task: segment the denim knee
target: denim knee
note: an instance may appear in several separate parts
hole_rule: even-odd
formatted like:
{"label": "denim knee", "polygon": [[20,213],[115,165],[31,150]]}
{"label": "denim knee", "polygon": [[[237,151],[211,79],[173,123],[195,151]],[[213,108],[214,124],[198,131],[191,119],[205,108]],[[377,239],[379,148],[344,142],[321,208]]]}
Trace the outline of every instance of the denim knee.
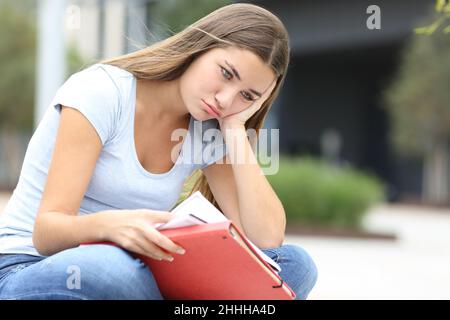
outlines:
{"label": "denim knee", "polygon": [[120,248],[109,245],[88,245],[62,251],[31,264],[20,264],[6,274],[2,282],[2,291],[0,296],[5,299],[75,299],[110,300],[121,299],[152,300],[163,299],[152,274],[142,261],[134,257],[128,252]]}
{"label": "denim knee", "polygon": [[80,261],[80,286],[84,286],[89,296],[95,299],[146,299],[156,300],[162,298],[153,275],[146,265],[139,259],[133,256],[128,252],[120,248],[109,245],[90,245],[77,248],[84,257]]}
{"label": "denim knee", "polygon": [[310,292],[316,284],[318,276],[318,270],[312,258],[306,250],[299,246],[290,244],[286,244],[281,247],[279,251],[280,256],[279,261],[282,270],[280,274],[296,294],[296,299],[303,300],[307,298]]}

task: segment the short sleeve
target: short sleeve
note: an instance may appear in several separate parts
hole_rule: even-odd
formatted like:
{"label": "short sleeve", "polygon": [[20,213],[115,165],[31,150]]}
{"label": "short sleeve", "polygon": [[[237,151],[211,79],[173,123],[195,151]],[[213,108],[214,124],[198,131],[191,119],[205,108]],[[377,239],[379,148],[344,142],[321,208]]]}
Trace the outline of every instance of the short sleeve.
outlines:
{"label": "short sleeve", "polygon": [[[208,166],[213,164],[221,159],[228,153],[226,145],[221,131],[218,126],[218,122],[216,126],[213,122],[212,122],[205,125],[203,134],[202,163],[200,167],[202,170]],[[217,121],[213,119],[212,121]]]}
{"label": "short sleeve", "polygon": [[103,67],[97,64],[74,74],[58,89],[52,102],[57,111],[61,112],[61,105],[73,108],[79,110],[88,120],[94,128],[99,136],[103,146],[112,136],[117,123],[119,114],[120,94],[119,90],[114,81]]}

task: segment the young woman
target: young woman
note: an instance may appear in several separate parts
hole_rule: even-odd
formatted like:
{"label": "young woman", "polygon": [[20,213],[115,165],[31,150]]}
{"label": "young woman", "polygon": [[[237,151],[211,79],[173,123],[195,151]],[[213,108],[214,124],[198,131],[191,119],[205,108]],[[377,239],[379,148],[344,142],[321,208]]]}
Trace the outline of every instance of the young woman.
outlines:
{"label": "young woman", "polygon": [[[156,230],[154,224],[168,221],[187,177],[198,170],[202,173],[193,190],[199,190],[245,233],[247,237],[282,267],[280,275],[296,293],[298,299],[306,299],[316,282],[317,274],[315,264],[303,248],[283,243],[286,221],[283,207],[258,165],[251,151],[246,163],[232,162],[239,149],[251,150],[245,129],[260,129],[272,103],[278,94],[286,75],[289,59],[288,34],[278,18],[263,8],[248,4],[234,4],[218,9],[174,36],[139,51],[95,64],[71,76],[59,89],[29,143],[18,184],[0,218],[0,299],[163,299],[149,269],[130,253],[141,253],[156,259],[174,260],[184,250]],[[215,128],[223,133],[222,140],[205,141],[202,131]],[[114,241],[122,248],[106,245],[78,246],[83,242]],[[172,134],[177,129],[185,129],[182,142],[173,141]],[[70,278],[78,270],[80,278],[78,285],[71,285]],[[193,162],[189,155],[204,155]],[[213,146],[215,153],[203,152]]]}

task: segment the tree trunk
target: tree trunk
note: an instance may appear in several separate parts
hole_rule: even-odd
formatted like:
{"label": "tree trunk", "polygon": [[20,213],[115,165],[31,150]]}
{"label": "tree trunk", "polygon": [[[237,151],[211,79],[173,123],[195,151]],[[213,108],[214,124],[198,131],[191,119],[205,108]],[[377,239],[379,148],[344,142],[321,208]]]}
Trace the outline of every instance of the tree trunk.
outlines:
{"label": "tree trunk", "polygon": [[423,200],[428,203],[437,204],[446,204],[450,203],[449,184],[450,179],[449,176],[449,150],[448,143],[444,142],[440,142],[435,144],[425,156],[423,175]]}

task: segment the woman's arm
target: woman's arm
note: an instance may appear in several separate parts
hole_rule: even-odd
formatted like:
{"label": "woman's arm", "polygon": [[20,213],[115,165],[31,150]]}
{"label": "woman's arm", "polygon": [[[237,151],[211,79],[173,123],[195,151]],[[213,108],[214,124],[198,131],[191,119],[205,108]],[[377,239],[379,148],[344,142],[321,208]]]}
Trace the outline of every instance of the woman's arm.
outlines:
{"label": "woman's arm", "polygon": [[[278,247],[283,243],[286,224],[285,212],[281,202],[267,180],[256,160],[256,157],[252,149],[244,126],[234,124],[222,128],[223,132],[232,134],[223,134],[229,152],[226,164],[218,163],[208,166],[203,170],[214,196],[225,215],[232,220],[239,221],[247,237],[260,248]],[[238,163],[229,159],[239,159],[244,154],[248,155],[244,163]],[[232,214],[234,219],[230,218]]]}
{"label": "woman's arm", "polygon": [[69,248],[75,247],[84,242],[94,242],[106,240],[104,234],[106,227],[106,223],[107,217],[106,212],[100,212],[82,216],[68,214],[64,212],[53,212],[41,212],[35,222],[33,237],[33,242],[36,249],[41,255],[48,256]]}
{"label": "woman's arm", "polygon": [[69,248],[73,248],[84,242],[111,241],[130,251],[140,253],[156,259],[172,259],[168,252],[180,253],[176,249],[182,249],[168,238],[157,231],[153,226],[159,222],[165,223],[171,218],[172,214],[168,212],[143,209],[133,210],[108,210],[81,216],[78,215],[79,207],[93,172],[102,147],[100,138],[89,122],[79,111],[64,106],[61,111],[60,122],[47,180],[41,200],[34,226],[33,237],[33,243],[38,252],[43,255],[48,256]]}
{"label": "woman's arm", "polygon": [[155,223],[166,223],[173,217],[170,212],[141,209],[135,210],[106,210],[81,216],[68,214],[64,212],[41,212],[33,234],[33,242],[38,252],[43,255],[49,256],[66,249],[76,247],[82,243],[87,242],[110,241],[115,243],[127,250],[145,255],[158,260],[164,259],[171,261],[172,257],[169,253],[182,254],[181,248],[153,227]]}
{"label": "woman's arm", "polygon": [[87,119],[79,111],[69,107],[61,106],[60,122],[46,182],[35,222],[33,234],[33,244],[40,254],[49,255],[64,249],[77,246],[80,242],[101,240],[100,233],[100,222],[97,216],[88,217],[78,216],[78,209],[93,172],[102,147],[100,138]]}

